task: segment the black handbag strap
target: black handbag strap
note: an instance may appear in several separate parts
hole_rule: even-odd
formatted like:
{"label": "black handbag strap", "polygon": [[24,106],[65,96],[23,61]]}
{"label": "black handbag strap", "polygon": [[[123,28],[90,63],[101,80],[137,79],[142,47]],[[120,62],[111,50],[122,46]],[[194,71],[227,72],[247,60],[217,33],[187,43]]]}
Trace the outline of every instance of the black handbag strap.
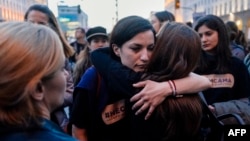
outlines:
{"label": "black handbag strap", "polygon": [[223,137],[223,123],[212,113],[208,107],[208,105],[202,92],[199,92],[199,96],[200,96],[203,108],[203,117],[204,115],[201,125],[201,133],[203,137],[202,137],[204,141],[221,141]]}
{"label": "black handbag strap", "polygon": [[199,97],[200,95],[201,101],[203,106],[204,114],[208,115],[210,120],[214,125],[215,123],[215,126],[222,127],[223,127],[223,125],[219,120],[212,112],[208,107],[207,101],[206,100],[202,92],[199,92]]}

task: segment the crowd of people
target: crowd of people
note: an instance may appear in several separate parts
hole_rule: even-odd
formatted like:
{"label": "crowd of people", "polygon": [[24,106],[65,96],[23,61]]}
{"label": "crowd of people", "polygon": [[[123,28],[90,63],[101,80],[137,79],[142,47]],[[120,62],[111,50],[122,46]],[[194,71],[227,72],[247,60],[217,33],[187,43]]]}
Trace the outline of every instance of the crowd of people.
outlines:
{"label": "crowd of people", "polygon": [[[66,39],[53,13],[47,6],[37,4],[30,7],[25,14],[23,22],[11,22],[5,21],[0,23],[0,56],[6,59],[1,59],[0,63],[1,69],[0,78],[0,141],[34,141],[69,141],[73,140],[86,141],[176,141],[184,139],[192,141],[198,141],[205,140],[201,129],[207,120],[204,120],[204,105],[215,116],[226,114],[238,114],[246,124],[250,124],[250,55],[244,33],[238,29],[237,25],[232,21],[225,22],[215,15],[206,15],[198,19],[194,25],[185,23],[176,22],[173,13],[166,11],[153,12],[149,20],[139,16],[128,16],[120,19],[109,34],[103,26],[92,27],[86,31],[81,26],[75,29],[75,41],[70,43]],[[239,124],[233,119],[227,119],[222,124]],[[205,99],[201,98],[201,92]]]}

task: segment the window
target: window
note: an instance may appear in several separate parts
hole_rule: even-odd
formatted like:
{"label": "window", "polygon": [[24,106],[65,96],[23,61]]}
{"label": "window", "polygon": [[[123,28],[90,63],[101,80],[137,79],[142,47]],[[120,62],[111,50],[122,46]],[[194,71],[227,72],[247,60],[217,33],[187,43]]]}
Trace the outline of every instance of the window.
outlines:
{"label": "window", "polygon": [[229,9],[228,13],[231,13],[232,11],[232,1],[230,0],[229,3]]}
{"label": "window", "polygon": [[223,7],[221,3],[220,7],[219,12],[220,10],[219,15],[223,15]]}
{"label": "window", "polygon": [[217,11],[218,13],[217,9],[217,6],[215,6],[215,15],[218,15]]}
{"label": "window", "polygon": [[245,3],[245,0],[241,0],[240,7],[240,11],[244,11],[245,10],[244,5],[247,5],[247,3]]}
{"label": "window", "polygon": [[238,4],[239,0],[235,0],[234,4],[235,2],[235,10],[233,11],[237,12],[238,10]]}

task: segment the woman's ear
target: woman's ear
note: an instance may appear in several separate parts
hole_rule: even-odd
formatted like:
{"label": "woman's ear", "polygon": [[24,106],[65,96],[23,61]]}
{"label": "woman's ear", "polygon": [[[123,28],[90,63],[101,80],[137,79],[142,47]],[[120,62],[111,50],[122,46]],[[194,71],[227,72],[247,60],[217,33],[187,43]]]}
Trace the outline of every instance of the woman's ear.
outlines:
{"label": "woman's ear", "polygon": [[32,98],[33,98],[38,101],[42,101],[44,97],[44,88],[41,81],[39,83],[38,82],[34,93],[31,94]]}
{"label": "woman's ear", "polygon": [[87,41],[86,46],[89,50],[90,52],[91,49],[89,41],[88,43]]}
{"label": "woman's ear", "polygon": [[112,48],[114,53],[119,57],[120,57],[120,49],[116,44],[112,44]]}

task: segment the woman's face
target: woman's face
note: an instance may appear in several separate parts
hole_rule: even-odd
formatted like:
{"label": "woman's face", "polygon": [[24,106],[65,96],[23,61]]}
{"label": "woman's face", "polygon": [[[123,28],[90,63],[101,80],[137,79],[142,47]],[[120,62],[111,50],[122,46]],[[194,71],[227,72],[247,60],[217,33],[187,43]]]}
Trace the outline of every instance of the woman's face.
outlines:
{"label": "woman's face", "polygon": [[50,111],[51,109],[50,113],[51,112],[63,104],[64,100],[64,95],[66,91],[66,79],[69,75],[67,71],[62,67],[61,69],[56,72],[53,78],[48,80],[44,82],[43,87],[44,85],[44,90],[45,102],[48,104]]}
{"label": "woman's face", "polygon": [[158,33],[159,30],[161,26],[161,23],[158,18],[154,15],[152,15],[151,18],[151,23],[156,33]]}
{"label": "woman's face", "polygon": [[50,24],[48,22],[49,20],[47,15],[39,11],[33,10],[32,10],[28,13],[27,20],[27,21],[32,23],[46,25]]}
{"label": "woman's face", "polygon": [[93,51],[99,48],[108,46],[108,41],[107,37],[101,36],[94,36],[96,37],[92,37],[91,42],[90,40],[89,46],[88,46],[91,51]]}
{"label": "woman's face", "polygon": [[217,47],[219,39],[218,41],[218,32],[209,28],[205,25],[203,25],[198,29],[198,33],[200,36],[202,44],[202,49],[205,51],[213,54],[215,52],[215,48]]}
{"label": "woman's face", "polygon": [[155,41],[154,40],[154,35],[152,31],[151,30],[147,30],[149,31],[142,32],[138,34],[131,39],[124,43],[121,48],[115,46],[113,48],[116,55],[121,58],[121,60],[122,64],[135,71],[135,72],[139,72],[144,71],[148,63],[152,53],[154,46]]}

